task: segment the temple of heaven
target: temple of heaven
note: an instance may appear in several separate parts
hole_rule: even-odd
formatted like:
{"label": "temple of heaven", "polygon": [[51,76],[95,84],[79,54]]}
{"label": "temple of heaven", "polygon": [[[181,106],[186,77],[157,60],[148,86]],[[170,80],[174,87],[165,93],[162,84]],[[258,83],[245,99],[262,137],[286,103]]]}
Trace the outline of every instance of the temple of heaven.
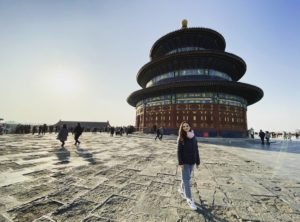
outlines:
{"label": "temple of heaven", "polygon": [[155,42],[150,51],[150,61],[141,68],[137,74],[137,82],[143,88],[134,92],[127,98],[127,102],[136,108],[136,129],[146,133],[151,132],[160,127],[164,127],[164,134],[177,134],[181,122],[185,120],[190,123],[196,135],[204,137],[243,137],[247,136],[247,106],[254,104],[263,97],[263,91],[257,87],[246,83],[236,82],[246,73],[246,64],[244,60],[233,54],[224,51],[226,45],[224,37],[219,33],[213,30],[206,28],[187,28],[187,20],[183,20],[181,29],[169,33],[163,36]]}

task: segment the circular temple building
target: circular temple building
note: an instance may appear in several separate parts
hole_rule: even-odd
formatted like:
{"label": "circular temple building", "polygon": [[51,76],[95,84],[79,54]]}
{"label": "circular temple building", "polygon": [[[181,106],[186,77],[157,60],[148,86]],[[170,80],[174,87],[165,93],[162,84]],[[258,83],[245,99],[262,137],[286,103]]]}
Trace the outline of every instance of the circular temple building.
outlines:
{"label": "circular temple building", "polygon": [[164,134],[177,134],[180,123],[185,120],[189,122],[194,130],[197,136],[210,137],[243,137],[247,136],[247,106],[254,104],[263,97],[263,91],[258,87],[244,83],[236,82],[246,73],[246,64],[243,59],[233,54],[224,51],[226,45],[224,37],[219,33],[213,30],[205,28],[187,28],[187,21],[183,20],[181,29],[167,34],[163,36],[155,42],[150,51],[150,61],[141,68],[137,74],[137,82],[143,89],[133,92],[127,99],[128,103],[136,108],[136,127],[138,131],[146,132],[152,132],[160,127],[164,127]]}

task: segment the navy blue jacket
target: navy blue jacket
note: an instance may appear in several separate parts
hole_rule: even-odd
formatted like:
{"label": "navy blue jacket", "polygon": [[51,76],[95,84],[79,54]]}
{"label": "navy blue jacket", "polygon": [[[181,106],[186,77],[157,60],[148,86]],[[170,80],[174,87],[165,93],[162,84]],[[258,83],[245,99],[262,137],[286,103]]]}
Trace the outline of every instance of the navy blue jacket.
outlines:
{"label": "navy blue jacket", "polygon": [[188,164],[195,164],[199,165],[200,164],[200,160],[198,148],[197,140],[195,136],[192,139],[186,138],[182,141],[178,141],[178,150],[177,148],[178,163],[179,165]]}

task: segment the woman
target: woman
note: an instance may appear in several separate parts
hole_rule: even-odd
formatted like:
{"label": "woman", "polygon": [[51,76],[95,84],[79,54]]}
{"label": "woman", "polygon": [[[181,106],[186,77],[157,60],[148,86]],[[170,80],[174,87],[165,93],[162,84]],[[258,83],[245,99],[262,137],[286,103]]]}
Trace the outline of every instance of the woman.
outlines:
{"label": "woman", "polygon": [[178,163],[182,170],[182,178],[181,187],[179,191],[182,197],[186,199],[188,204],[193,210],[197,210],[197,208],[194,202],[193,202],[191,194],[190,181],[192,171],[195,164],[197,165],[197,169],[200,164],[200,160],[197,142],[197,140],[192,129],[191,128],[189,123],[185,121],[183,121],[180,126],[178,136],[178,150],[177,148]]}
{"label": "woman", "polygon": [[63,149],[66,139],[67,141],[68,134],[68,130],[66,124],[63,124],[63,126],[58,135],[57,138],[59,140],[62,142],[61,146]]}

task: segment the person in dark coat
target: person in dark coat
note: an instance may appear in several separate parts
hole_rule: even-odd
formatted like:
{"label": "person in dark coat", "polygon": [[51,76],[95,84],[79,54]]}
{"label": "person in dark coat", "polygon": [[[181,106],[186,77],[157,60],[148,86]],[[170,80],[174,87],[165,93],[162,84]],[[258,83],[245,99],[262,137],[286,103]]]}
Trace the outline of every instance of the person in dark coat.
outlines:
{"label": "person in dark coat", "polygon": [[47,133],[48,126],[45,124],[43,124],[42,129],[42,135],[45,135],[46,131]]}
{"label": "person in dark coat", "polygon": [[35,126],[33,126],[32,132],[33,136],[37,131],[37,127]]}
{"label": "person in dark coat", "polygon": [[74,145],[80,144],[79,138],[81,135],[83,131],[83,129],[80,124],[81,123],[77,123],[77,125],[74,129],[73,131],[74,135],[74,139],[75,141]]}
{"label": "person in dark coat", "polygon": [[110,136],[113,136],[115,131],[115,128],[112,126],[110,129]]}
{"label": "person in dark coat", "polygon": [[264,144],[265,133],[261,130],[260,129],[259,136],[261,140],[261,144],[265,145]]}
{"label": "person in dark coat", "polygon": [[42,132],[42,125],[40,125],[38,129],[38,134],[39,136]]}
{"label": "person in dark coat", "polygon": [[182,177],[181,186],[179,190],[181,196],[187,200],[187,202],[191,209],[196,210],[198,209],[192,199],[190,184],[190,180],[192,171],[195,164],[197,165],[197,169],[200,164],[200,159],[198,147],[197,139],[194,134],[194,132],[191,128],[189,122],[183,121],[180,126],[178,136],[177,146],[177,150],[178,164],[182,170]]}
{"label": "person in dark coat", "polygon": [[61,143],[61,147],[64,147],[65,143],[65,140],[66,142],[68,135],[68,131],[67,126],[68,125],[64,124],[57,137],[57,139],[61,141],[62,145]]}
{"label": "person in dark coat", "polygon": [[266,131],[265,134],[266,144],[269,145],[270,145],[270,135],[269,131]]}
{"label": "person in dark coat", "polygon": [[160,130],[159,128],[156,130],[156,134],[155,141],[158,137],[160,140]]}
{"label": "person in dark coat", "polygon": [[164,131],[163,127],[161,127],[159,128],[160,134],[160,135],[159,139],[162,140],[164,132]]}

